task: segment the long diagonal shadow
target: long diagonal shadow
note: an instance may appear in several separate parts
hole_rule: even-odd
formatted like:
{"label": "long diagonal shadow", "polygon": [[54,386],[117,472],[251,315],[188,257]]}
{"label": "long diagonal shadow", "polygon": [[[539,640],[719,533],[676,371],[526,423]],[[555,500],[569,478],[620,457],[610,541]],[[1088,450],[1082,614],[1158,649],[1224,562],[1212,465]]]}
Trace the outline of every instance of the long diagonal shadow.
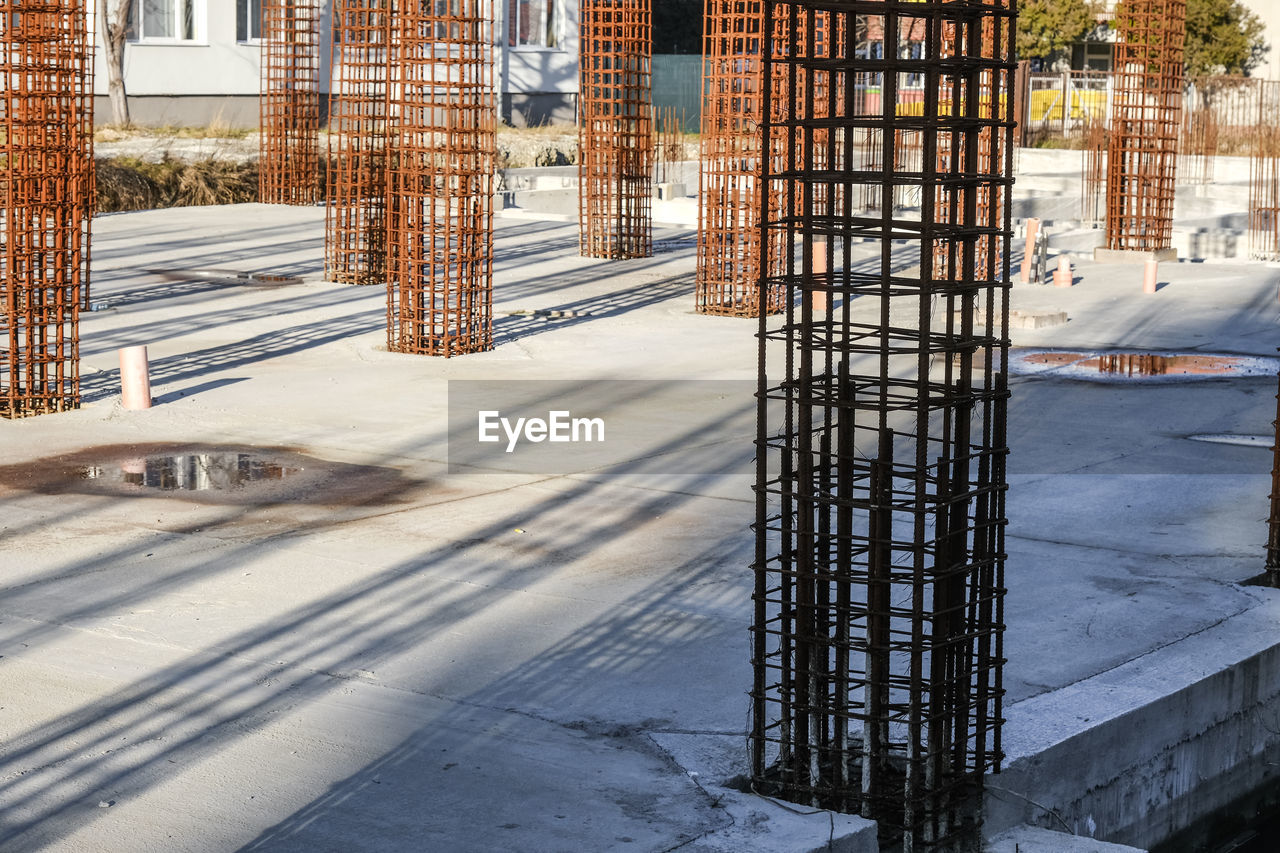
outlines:
{"label": "long diagonal shadow", "polygon": [[[10,739],[0,770],[10,777],[0,785],[1,844],[46,843],[97,817],[58,795],[87,784],[137,793],[156,782],[145,778],[170,760],[188,762],[220,749],[220,738],[241,736],[265,726],[273,714],[332,688],[352,671],[405,652],[506,595],[503,584],[516,579],[521,588],[589,555],[610,531],[642,525],[664,510],[688,500],[690,496],[657,492],[622,510],[620,519],[601,512],[593,495],[599,484],[578,481],[569,491],[477,529],[463,543],[448,543],[287,613],[268,626],[241,632],[211,651],[199,652],[99,701]],[[549,552],[528,556],[503,552],[473,561],[477,546],[532,518],[561,544]],[[700,423],[667,444],[673,450],[698,437],[704,427]],[[451,564],[466,584],[437,578]],[[220,554],[197,569],[209,573],[227,561]],[[101,751],[123,739],[143,750]],[[40,767],[40,772],[21,775],[19,764]],[[287,689],[265,689],[264,682],[287,685]],[[66,758],[74,743],[75,758]]]}

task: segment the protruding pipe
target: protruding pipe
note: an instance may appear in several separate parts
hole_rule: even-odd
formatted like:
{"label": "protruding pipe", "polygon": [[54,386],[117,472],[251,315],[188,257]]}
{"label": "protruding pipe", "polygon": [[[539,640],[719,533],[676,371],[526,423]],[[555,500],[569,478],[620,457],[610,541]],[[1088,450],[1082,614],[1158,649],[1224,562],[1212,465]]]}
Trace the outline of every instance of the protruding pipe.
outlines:
{"label": "protruding pipe", "polygon": [[1143,288],[1143,292],[1149,294],[1156,293],[1158,281],[1158,268],[1159,262],[1154,258],[1148,258],[1145,262],[1144,271]]}
{"label": "protruding pipe", "polygon": [[1041,222],[1039,218],[1029,218],[1025,221],[1026,241],[1021,271],[1021,279],[1023,283],[1030,283],[1032,279],[1032,272],[1035,256],[1036,242]]}
{"label": "protruding pipe", "polygon": [[1071,263],[1069,255],[1063,254],[1059,256],[1057,268],[1054,275],[1054,285],[1057,287],[1071,287],[1073,284],[1073,275]]}
{"label": "protruding pipe", "polygon": [[830,265],[828,261],[827,242],[824,238],[815,238],[812,244],[813,262],[813,281],[820,282],[820,287],[811,290],[810,295],[812,310],[815,314],[828,314],[830,306]]}
{"label": "protruding pipe", "polygon": [[119,349],[122,405],[125,409],[134,410],[146,409],[152,407],[152,401],[149,374],[149,364],[146,346],[134,346]]}

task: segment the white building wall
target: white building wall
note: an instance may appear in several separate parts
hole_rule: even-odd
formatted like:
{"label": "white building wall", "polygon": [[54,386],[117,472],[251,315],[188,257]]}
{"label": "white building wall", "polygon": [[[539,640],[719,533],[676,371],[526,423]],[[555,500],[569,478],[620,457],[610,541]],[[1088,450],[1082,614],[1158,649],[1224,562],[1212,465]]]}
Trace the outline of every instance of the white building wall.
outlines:
{"label": "white building wall", "polygon": [[[125,82],[135,120],[145,124],[199,124],[220,120],[236,127],[256,124],[256,99],[259,91],[260,55],[257,42],[236,42],[235,0],[202,0],[197,13],[201,38],[196,42],[130,41],[125,50]],[[504,117],[514,108],[517,121],[573,120],[578,86],[578,0],[562,0],[556,8],[557,46],[553,48],[507,47],[506,30],[507,1],[496,0],[495,33],[501,46],[495,68]],[[332,0],[324,0],[321,11],[321,92],[329,89]],[[95,36],[96,60],[95,93],[101,96],[97,109],[99,123],[111,120],[106,104],[107,78],[101,34]]]}

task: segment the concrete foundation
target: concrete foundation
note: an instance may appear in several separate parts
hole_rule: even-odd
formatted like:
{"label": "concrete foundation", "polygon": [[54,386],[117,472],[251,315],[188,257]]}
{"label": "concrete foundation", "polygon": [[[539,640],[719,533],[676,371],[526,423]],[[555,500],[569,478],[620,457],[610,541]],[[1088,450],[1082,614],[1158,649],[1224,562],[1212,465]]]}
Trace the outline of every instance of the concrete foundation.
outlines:
{"label": "concrete foundation", "polygon": [[1144,263],[1148,260],[1155,260],[1161,262],[1176,262],[1178,258],[1177,250],[1173,247],[1151,250],[1114,250],[1103,247],[1099,247],[1094,250],[1093,259],[1096,263],[1129,264],[1137,264]]}
{"label": "concrete foundation", "polygon": [[[649,444],[633,453],[644,474],[584,464],[553,473],[521,474],[504,460],[451,472],[446,428],[451,381],[740,380],[747,414],[757,365],[754,323],[693,313],[695,229],[656,225],[654,258],[608,263],[577,257],[576,208],[496,221],[494,351],[445,361],[386,352],[384,291],[322,282],[323,209],[243,205],[106,215],[95,220],[94,299],[100,309],[82,315],[83,408],[66,414],[1,424],[0,691],[11,697],[0,716],[0,848],[8,850],[362,850],[822,850],[874,851],[874,828],[856,818],[781,806],[740,789],[745,770],[753,511],[750,435],[714,435],[708,402],[657,409]],[[1193,442],[1190,435],[1266,435],[1274,414],[1275,377],[1125,384],[1018,375],[1011,378],[1005,772],[990,778],[987,825],[997,850],[1105,851],[1102,841],[1147,847],[1273,780],[1280,757],[1280,591],[1239,585],[1261,571],[1271,460],[1266,444]],[[1158,300],[1114,283],[1133,268],[1083,259],[1073,288],[1013,284],[1010,304],[1023,318],[1069,317],[1069,322],[1014,324],[1014,346],[1054,349],[1153,349],[1275,356],[1277,270],[1254,264],[1167,264]],[[194,494],[101,492],[80,468],[132,460],[152,445],[289,449],[343,475],[316,492]],[[118,401],[118,348],[147,345],[155,407],[127,412]],[[573,193],[553,173],[512,177],[514,193]],[[851,300],[853,322],[878,323],[876,300]],[[700,462],[719,457],[733,473],[698,474]],[[906,250],[891,259],[896,270],[919,262]]]}

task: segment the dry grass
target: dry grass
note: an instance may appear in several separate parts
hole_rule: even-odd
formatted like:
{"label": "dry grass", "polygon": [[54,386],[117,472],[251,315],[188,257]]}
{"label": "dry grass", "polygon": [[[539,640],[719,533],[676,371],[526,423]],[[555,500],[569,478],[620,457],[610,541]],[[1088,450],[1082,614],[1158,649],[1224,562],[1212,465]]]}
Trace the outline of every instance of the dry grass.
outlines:
{"label": "dry grass", "polygon": [[544,125],[544,126],[524,128],[500,127],[497,132],[498,168],[525,168],[539,166],[567,166],[577,163],[578,148],[577,131],[573,125]]}
{"label": "dry grass", "polygon": [[256,132],[253,128],[233,128],[216,118],[205,127],[178,126],[146,127],[135,125],[104,125],[95,129],[94,138],[96,142],[116,142],[141,138],[158,140],[171,139],[243,139]]}
{"label": "dry grass", "polygon": [[188,206],[231,204],[258,201],[257,163],[235,163],[209,159],[187,162],[166,158],[155,164],[132,158],[122,157],[96,160],[96,199],[98,212],[110,212]]}

